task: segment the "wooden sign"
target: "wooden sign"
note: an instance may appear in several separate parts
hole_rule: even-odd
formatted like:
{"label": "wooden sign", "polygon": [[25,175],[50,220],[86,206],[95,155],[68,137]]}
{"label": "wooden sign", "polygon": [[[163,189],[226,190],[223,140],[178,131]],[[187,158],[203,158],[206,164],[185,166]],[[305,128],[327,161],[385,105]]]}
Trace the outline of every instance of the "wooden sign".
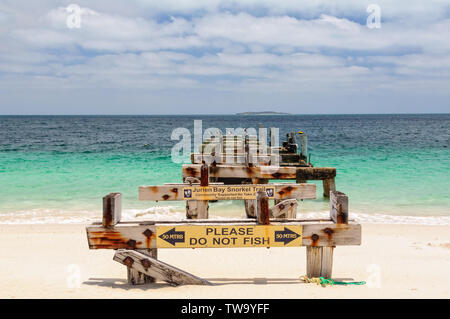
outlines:
{"label": "wooden sign", "polygon": [[298,225],[288,225],[284,226],[278,225],[201,225],[177,226],[174,225],[170,226],[157,226],[156,229],[157,248],[221,248],[244,247],[275,247],[302,246],[302,226]]}
{"label": "wooden sign", "polygon": [[[212,240],[212,235],[216,238],[225,238],[237,237],[244,242],[244,237],[258,237],[271,238],[269,246],[279,245],[283,247],[300,246],[328,247],[342,245],[361,245],[361,225],[350,221],[346,224],[337,224],[331,221],[315,220],[272,220],[270,225],[256,225],[254,219],[224,220],[183,220],[176,222],[172,221],[168,222],[160,221],[147,223],[120,223],[112,227],[103,227],[101,223],[97,223],[86,228],[89,245],[89,249],[143,249],[189,247],[190,238],[201,238],[206,236]],[[244,247],[267,247],[266,242],[257,244],[255,239],[252,246],[246,238]],[[255,229],[252,235],[239,234],[239,229],[248,229],[249,227]],[[225,246],[227,239],[220,242],[226,247],[236,247],[241,241],[236,240],[235,246]],[[205,247],[206,242],[202,239],[195,247]],[[301,239],[296,238],[288,243],[288,240],[294,238],[296,234],[290,234],[291,231],[301,236]],[[206,228],[217,229],[215,233],[210,231],[206,235]],[[229,229],[228,233],[218,232],[223,228]],[[261,229],[268,232],[261,235]],[[286,240],[286,246],[281,240]],[[223,246],[210,246],[214,248]],[[235,240],[230,239],[230,244]],[[236,236],[234,229],[238,231]],[[195,229],[191,233],[190,229]],[[219,236],[214,234],[224,234]],[[211,245],[218,242],[214,241]]]}
{"label": "wooden sign", "polygon": [[[277,183],[269,184],[245,184],[227,185],[210,183],[209,187],[219,186],[228,187],[233,187],[233,189],[240,187],[247,187],[251,186],[256,187],[256,190],[273,188],[275,189],[273,197],[270,191],[267,196],[272,199],[282,200],[295,198],[298,199],[316,199],[316,185],[314,184]],[[168,184],[156,186],[139,186],[139,200],[162,201],[194,200],[196,199],[188,198],[189,194],[184,195],[184,189],[188,189],[190,187],[200,187],[199,184],[194,185],[184,184]],[[247,191],[240,191],[239,197],[240,196]],[[256,191],[254,193],[250,196],[256,196]],[[227,199],[227,197],[223,197],[219,199]],[[231,190],[227,193],[232,193]],[[243,199],[241,196],[239,199]]]}
{"label": "wooden sign", "polygon": [[227,185],[201,186],[183,187],[183,200],[235,200],[256,199],[257,192],[261,190],[265,190],[270,200],[275,198],[275,186],[267,186],[253,185],[247,184],[249,185]]}

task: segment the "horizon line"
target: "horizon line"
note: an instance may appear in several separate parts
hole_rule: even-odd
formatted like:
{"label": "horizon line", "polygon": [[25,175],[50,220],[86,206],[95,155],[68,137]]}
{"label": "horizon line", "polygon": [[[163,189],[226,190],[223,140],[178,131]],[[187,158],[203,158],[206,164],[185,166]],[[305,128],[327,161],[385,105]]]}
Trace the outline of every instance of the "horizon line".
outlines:
{"label": "horizon line", "polygon": [[[99,114],[88,113],[74,114],[0,114],[0,116],[197,116],[195,115],[204,116],[221,116],[225,115],[232,116],[238,115],[243,116],[275,116],[298,115],[425,115],[450,114],[450,112],[405,112],[403,113],[297,113],[275,114],[249,114],[227,113],[197,113],[159,114],[158,113],[148,114]],[[262,113],[267,111],[261,111]]]}

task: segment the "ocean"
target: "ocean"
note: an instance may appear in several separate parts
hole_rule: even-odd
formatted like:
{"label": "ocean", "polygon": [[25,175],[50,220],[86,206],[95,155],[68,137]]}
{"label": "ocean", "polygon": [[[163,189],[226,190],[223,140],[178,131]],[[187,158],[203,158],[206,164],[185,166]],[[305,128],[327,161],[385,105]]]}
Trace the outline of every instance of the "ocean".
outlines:
{"label": "ocean", "polygon": [[[170,115],[136,116],[0,116],[0,223],[82,223],[101,219],[102,196],[110,192],[122,192],[124,219],[184,218],[185,202],[138,202],[138,186],[181,182],[181,164],[172,162],[171,149],[179,141],[171,140],[172,131],[177,128],[188,128],[193,135],[194,120],[202,120],[203,129],[216,127],[224,131],[228,128],[257,128],[260,122],[265,128],[278,127],[282,140],[287,132],[301,130],[308,134],[308,148],[313,166],[337,167],[336,187],[349,196],[350,217],[363,222],[436,224],[450,224],[450,114],[388,114],[384,115]],[[298,217],[327,217],[329,202],[322,197],[322,183],[317,181],[317,199],[300,202]],[[217,218],[244,217],[243,203],[239,201],[224,201],[210,204],[210,216]]]}

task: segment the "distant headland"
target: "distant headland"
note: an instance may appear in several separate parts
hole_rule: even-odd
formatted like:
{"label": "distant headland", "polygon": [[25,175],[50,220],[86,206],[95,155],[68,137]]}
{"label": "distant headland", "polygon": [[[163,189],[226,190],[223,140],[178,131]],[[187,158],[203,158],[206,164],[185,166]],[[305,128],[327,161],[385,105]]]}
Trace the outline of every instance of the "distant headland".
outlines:
{"label": "distant headland", "polygon": [[290,115],[290,113],[279,112],[269,111],[265,111],[261,112],[246,112],[236,113],[236,115]]}

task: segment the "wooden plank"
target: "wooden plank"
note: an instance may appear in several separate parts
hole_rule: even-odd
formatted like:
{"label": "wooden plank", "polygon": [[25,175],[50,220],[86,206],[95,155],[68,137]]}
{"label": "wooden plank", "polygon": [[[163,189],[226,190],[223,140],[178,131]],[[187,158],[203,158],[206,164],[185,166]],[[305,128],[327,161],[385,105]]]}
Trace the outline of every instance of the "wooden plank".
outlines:
{"label": "wooden plank", "polygon": [[[241,165],[245,163],[245,154],[241,153],[235,154],[227,154],[223,153],[220,155],[212,155],[196,153],[191,153],[191,162],[194,164],[201,164],[203,160],[209,165],[214,162],[217,164],[225,164],[229,165],[232,164]],[[269,165],[270,162],[274,162],[278,159],[279,161],[280,155],[262,155],[250,154],[250,163],[261,165]]]}
{"label": "wooden plank", "polygon": [[156,248],[156,227],[153,225],[120,224],[119,224],[112,227],[103,227],[100,225],[93,225],[86,227],[89,247],[91,249],[133,249],[152,248]]}
{"label": "wooden plank", "polygon": [[[304,226],[303,235],[303,245],[308,246],[326,246],[349,245],[361,245],[361,225],[353,222],[348,224],[331,224],[323,223],[307,225]],[[331,225],[337,225],[335,227]]]}
{"label": "wooden plank", "polygon": [[[193,225],[196,224],[246,224],[251,224],[256,222],[250,219],[244,218],[235,218],[231,219],[197,220],[186,219],[176,220],[162,220],[132,221],[121,221],[120,226],[130,225],[137,226],[144,226],[149,225],[153,226],[157,223],[159,225],[172,224],[170,225],[185,224]],[[287,224],[292,223],[317,223],[332,222],[332,220],[328,218],[313,218],[297,219],[274,218],[270,220],[272,220],[275,222],[279,222]],[[92,222],[90,226],[100,226],[103,224],[100,222]]]}
{"label": "wooden plank", "polygon": [[296,218],[297,209],[298,205],[298,201],[295,199],[286,199],[278,203],[274,206],[270,208],[271,216],[275,218]]}
{"label": "wooden plank", "polygon": [[328,279],[328,278],[332,278],[333,257],[334,247],[330,247],[326,246],[327,247],[322,247],[322,255],[321,272],[321,276]]}
{"label": "wooden plank", "polygon": [[297,163],[301,162],[305,163],[299,154],[289,153],[281,153],[279,155],[283,164],[283,166],[288,163]]}
{"label": "wooden plank", "polygon": [[148,276],[143,273],[142,273],[137,270],[127,266],[127,280],[128,284],[133,285],[141,285],[155,282],[152,277]]}
{"label": "wooden plank", "polygon": [[[252,183],[250,183],[254,185],[263,184],[268,184],[269,180],[268,179],[256,178],[252,178]],[[269,184],[268,186],[270,186]]]}
{"label": "wooden plank", "polygon": [[[249,166],[218,165],[210,168],[210,176],[215,177],[228,177],[251,178],[279,179],[296,180],[321,180],[333,178],[336,176],[336,168],[322,167],[301,167],[279,166]],[[200,164],[183,164],[182,169],[182,177],[200,177]]]}
{"label": "wooden plank", "polygon": [[302,168],[297,168],[295,169],[296,173],[296,180],[322,180],[334,178],[336,175],[336,168],[326,167],[300,167]]}
{"label": "wooden plank", "polygon": [[[186,178],[184,183],[165,183],[162,185],[171,186],[179,186],[183,187],[185,186],[200,185],[200,180],[196,178],[192,178],[192,177],[190,178]],[[222,182],[210,182],[210,185],[224,185],[224,183]],[[211,177],[210,178],[211,180]]]}
{"label": "wooden plank", "polygon": [[307,158],[308,151],[307,150],[307,135],[301,132],[299,140],[300,138],[301,155],[306,158]]}
{"label": "wooden plank", "polygon": [[[191,185],[196,183],[200,184],[200,180],[197,178],[191,177],[187,177],[183,179],[183,184],[189,184]],[[165,185],[175,185],[177,184],[165,183]]]}
{"label": "wooden plank", "polygon": [[332,275],[333,251],[334,247],[314,247],[308,246],[306,254],[307,254],[307,277],[323,277],[329,279]]}
{"label": "wooden plank", "polygon": [[[131,267],[127,266],[127,279],[128,283],[134,285],[138,285],[156,282],[156,278],[147,275],[147,274],[140,272],[137,270]],[[157,259],[157,249],[140,249],[136,251],[138,251],[143,254],[152,258]]]}
{"label": "wooden plank", "polygon": [[[139,200],[164,201],[183,200],[183,192],[185,187],[190,187],[191,185],[187,184],[169,184],[171,185],[148,186],[139,186]],[[316,199],[316,184],[305,184],[283,183],[275,183],[273,184],[263,184],[251,185],[256,187],[273,186],[275,187],[275,199],[287,199],[291,198],[304,199]],[[244,185],[226,185],[230,187],[239,187]],[[195,186],[195,183],[191,186]]]}
{"label": "wooden plank", "polygon": [[257,203],[256,199],[250,199],[248,200],[244,200],[244,203],[246,215],[249,218],[256,218],[256,211]]}
{"label": "wooden plank", "polygon": [[335,223],[342,224],[347,224],[348,222],[348,196],[341,192],[337,191],[331,191],[330,194],[330,217]]}
{"label": "wooden plank", "polygon": [[[219,221],[203,220],[192,221],[186,220],[178,223],[156,223],[152,225],[147,225],[129,224],[121,223],[111,228],[103,227],[100,225],[91,225],[86,228],[89,246],[90,249],[122,249],[159,248],[177,248],[177,245],[167,247],[167,245],[159,246],[157,238],[161,235],[161,231],[170,228],[188,227],[190,229],[197,227],[209,226],[214,227],[255,226],[254,221],[250,222]],[[318,247],[323,246],[354,245],[361,245],[361,225],[353,222],[346,224],[336,224],[333,222],[318,222],[306,221],[302,222],[278,219],[276,220],[271,220],[271,225],[259,227],[270,227],[267,229],[278,230],[292,226],[302,226],[302,238],[301,245]]]}
{"label": "wooden plank", "polygon": [[133,250],[123,250],[121,249],[116,251],[113,260],[123,264],[132,269],[147,276],[161,280],[175,286],[182,285],[211,285],[211,282],[193,275],[180,269],[141,253]]}
{"label": "wooden plank", "polygon": [[306,274],[307,272],[307,277],[311,278],[314,277],[320,277],[321,269],[322,251],[321,247],[307,247],[306,252],[306,259],[307,269]]}
{"label": "wooden plank", "polygon": [[209,215],[209,207],[207,199],[202,201],[198,201],[197,206],[197,219],[208,219]]}
{"label": "wooden plank", "polygon": [[189,219],[196,219],[198,214],[198,210],[197,208],[199,201],[193,200],[190,200],[186,201],[186,217]]}
{"label": "wooden plank", "polygon": [[103,215],[102,222],[105,227],[111,226],[115,225],[120,222],[122,206],[121,201],[121,193],[111,193],[103,197]]}

